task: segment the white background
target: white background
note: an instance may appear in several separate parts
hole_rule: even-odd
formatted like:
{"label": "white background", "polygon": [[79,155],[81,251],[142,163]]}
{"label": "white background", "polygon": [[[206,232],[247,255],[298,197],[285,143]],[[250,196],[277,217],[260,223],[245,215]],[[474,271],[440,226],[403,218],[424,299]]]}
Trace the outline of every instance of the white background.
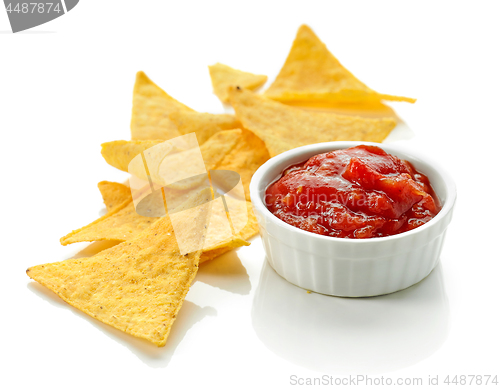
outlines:
{"label": "white background", "polygon": [[[1,226],[1,387],[99,388],[202,387],[226,388],[287,387],[297,378],[371,373],[371,377],[405,378],[438,376],[441,383],[447,375],[498,374],[500,379],[499,295],[500,257],[498,249],[500,217],[499,152],[500,110],[499,2],[446,2],[226,1],[81,1],[70,13],[47,24],[19,34],[11,34],[6,14],[0,10],[0,36]],[[274,78],[285,59],[298,26],[307,22],[348,69],[376,91],[419,98],[416,104],[396,103],[392,105],[416,135],[407,142],[444,164],[457,182],[458,200],[438,269],[419,285],[394,295],[370,299],[338,299],[307,293],[284,282],[266,267],[260,239],[253,239],[252,245],[202,266],[164,349],[135,339],[80,313],[26,277],[26,267],[70,258],[87,245],[60,246],[58,238],[98,217],[104,208],[96,185],[99,180],[124,180],[126,175],[108,166],[99,154],[101,142],[128,138],[134,72],[143,70],[172,96],[199,111],[223,112],[223,107],[212,93],[207,65],[219,62]]]}

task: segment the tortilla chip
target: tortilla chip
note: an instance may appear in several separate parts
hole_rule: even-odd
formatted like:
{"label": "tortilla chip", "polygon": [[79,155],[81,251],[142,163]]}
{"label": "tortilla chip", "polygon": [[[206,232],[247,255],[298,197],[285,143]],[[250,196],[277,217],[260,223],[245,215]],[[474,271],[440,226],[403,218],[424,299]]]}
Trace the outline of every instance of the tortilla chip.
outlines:
{"label": "tortilla chip", "polygon": [[[116,194],[116,202],[124,205],[117,211],[112,211],[86,226],[72,232],[61,239],[61,244],[66,245],[79,242],[110,241],[123,242],[134,238],[157,221],[160,217],[147,217],[139,215],[136,211],[132,201],[129,188],[122,184],[107,182],[116,186],[120,185],[128,189],[128,193],[124,191]],[[237,207],[231,207],[231,219],[246,217],[248,222],[242,230],[227,239],[212,237],[219,243],[204,248],[200,263],[215,258],[217,252],[223,253],[235,248],[250,245],[246,240],[255,235],[258,231],[257,222],[250,203],[245,201],[248,214],[242,215],[238,213],[242,210]],[[175,192],[169,189],[169,204],[175,212],[195,193],[199,193],[201,186],[190,190]],[[210,231],[217,225],[224,226],[220,214],[212,212]],[[218,236],[224,235],[222,230]],[[227,216],[223,215],[226,220]]]}
{"label": "tortilla chip", "polygon": [[[228,153],[234,148],[241,138],[242,130],[238,129],[228,130],[217,132],[203,144],[200,147],[201,153],[205,166],[207,172],[216,168]],[[180,170],[185,169],[186,161],[190,161],[189,156],[189,150],[184,153],[179,153],[173,156],[168,165],[172,169],[178,168]],[[160,169],[158,180],[155,181],[155,177],[152,175],[153,181],[161,185],[162,170]],[[165,164],[162,164],[161,168],[164,168]]]}
{"label": "tortilla chip", "polygon": [[115,210],[111,211],[89,224],[79,229],[73,231],[60,239],[61,245],[66,245],[78,242],[90,242],[104,240],[114,240],[122,242],[133,238],[140,232],[149,227],[159,219],[157,218],[147,217],[137,214],[134,203],[132,201],[120,204]]}
{"label": "tortilla chip", "polygon": [[169,118],[169,114],[178,111],[191,111],[193,110],[171,97],[148,78],[144,72],[141,71],[137,73],[136,80],[133,92],[133,103],[131,125],[132,140],[147,140],[170,139],[180,135],[175,125]]}
{"label": "tortilla chip", "polygon": [[237,116],[246,129],[250,130],[263,140],[271,156],[275,156],[285,151],[305,145],[323,142],[344,140],[382,142],[396,125],[396,121],[391,118],[376,119],[345,116],[329,113],[307,111],[285,105],[242,89],[234,88],[230,91],[231,101]]}
{"label": "tortilla chip", "polygon": [[269,98],[283,102],[296,101],[340,101],[347,102],[388,100],[393,101],[403,101],[414,103],[416,99],[377,93],[359,80],[345,68],[341,64],[330,52],[325,45],[308,26],[302,25],[299,29],[288,56],[276,79],[264,94]]}
{"label": "tortilla chip", "polygon": [[231,86],[239,86],[250,90],[254,90],[263,85],[267,80],[267,76],[263,75],[257,75],[250,73],[241,71],[220,63],[208,67],[215,95],[223,102],[228,104],[229,100],[228,89]]}
{"label": "tortilla chip", "polygon": [[[106,240],[117,241],[122,242],[136,237],[137,234],[148,228],[160,218],[143,216],[137,213],[129,190],[128,194],[116,199],[118,201],[123,200],[120,204],[100,218],[85,226],[73,231],[60,239],[61,245],[66,245],[79,242],[90,242]],[[207,186],[205,185],[200,185],[187,190],[180,191],[168,188],[169,207],[175,209],[188,201],[194,195]]]}
{"label": "tortilla chip", "polygon": [[256,170],[265,162],[270,158],[269,153],[264,142],[257,136],[253,132],[243,129],[241,139],[233,149],[225,157],[217,167],[220,170],[228,170],[237,172],[240,175],[245,192],[246,201],[250,201],[249,185],[252,177]]}
{"label": "tortilla chip", "polygon": [[248,218],[246,226],[239,232],[240,236],[244,239],[247,240],[253,237],[258,234],[259,231],[257,219],[253,211],[252,205],[253,204],[249,201],[246,202],[247,210],[247,216]]}
{"label": "tortilla chip", "polygon": [[[259,232],[257,220],[252,208],[252,205],[250,201],[246,201],[248,216],[248,220],[246,225],[239,233],[242,239],[246,241],[255,236]],[[216,258],[221,255],[240,246],[233,246],[227,243],[225,246],[212,249],[204,249],[204,250],[200,258],[200,263],[206,262]]]}
{"label": "tortilla chip", "polygon": [[98,182],[98,187],[108,212],[112,211],[115,207],[121,204],[126,201],[131,203],[132,199],[130,188],[123,184],[118,183],[114,182],[104,181]]}
{"label": "tortilla chip", "polygon": [[[122,171],[129,172],[129,163],[139,154],[154,146],[161,144],[165,140],[147,141],[134,140],[130,141],[121,140],[103,143],[101,153],[108,164]],[[200,148],[207,170],[215,169],[218,163],[229,153],[239,140],[241,136],[241,130],[231,130],[221,131],[215,134],[203,144]],[[178,157],[180,166],[185,165],[185,161],[190,159],[184,159],[186,155],[179,153]],[[147,177],[143,177],[143,172],[138,170],[130,172],[143,179],[147,179]],[[156,183],[161,184],[161,177],[154,177],[160,181]],[[153,177],[153,172],[150,172]]]}
{"label": "tortilla chip", "polygon": [[[117,201],[127,202],[121,209],[112,211],[96,220],[88,225],[72,232],[61,239],[61,244],[66,245],[79,242],[110,241],[124,242],[133,239],[160,219],[159,217],[147,217],[137,214],[129,193]],[[213,252],[218,252],[222,253],[238,247],[249,245],[250,244],[246,241],[258,233],[258,226],[257,221],[252,209],[251,203],[247,201],[248,223],[239,233],[228,240],[221,242],[217,245],[205,248],[199,262],[204,262],[217,256]],[[178,192],[172,205],[175,209],[176,204],[180,205],[186,202],[194,191]],[[212,223],[218,223],[215,217]]]}
{"label": "tortilla chip", "polygon": [[194,112],[178,111],[169,115],[170,120],[176,124],[177,128],[181,135],[195,132],[196,134],[199,145],[203,144],[214,134],[223,130],[227,130],[241,128],[241,124],[234,115],[224,114],[214,114]]}
{"label": "tortilla chip", "polygon": [[163,140],[134,140],[130,141],[122,140],[106,142],[101,145],[102,148],[101,153],[108,164],[120,170],[127,172],[130,161],[136,156],[145,150],[146,150],[165,141]]}
{"label": "tortilla chip", "polygon": [[[90,258],[72,259],[55,263],[35,266],[27,270],[28,276],[50,289],[71,305],[92,317],[115,328],[137,337],[145,339],[159,346],[164,346],[173,323],[198,269],[200,250],[184,255],[180,254],[172,226],[168,218],[162,218],[133,239],[103,251]],[[203,231],[211,208],[206,204],[189,209],[184,228],[188,231],[192,230]],[[210,191],[205,191],[199,195],[210,201],[211,197]],[[190,203],[194,206],[202,197],[198,197]],[[195,238],[204,239],[201,234]]]}
{"label": "tortilla chip", "polygon": [[[146,151],[143,154],[147,162],[149,175],[153,183],[159,186],[168,186],[170,188],[185,190],[197,185],[205,179],[208,171],[215,169],[222,160],[235,146],[241,138],[241,129],[230,130],[222,131],[215,134],[207,141],[199,147],[194,147],[171,154],[165,153],[161,150],[156,150],[160,145]],[[136,158],[129,166],[129,173],[144,180],[148,179],[144,176],[144,165],[140,159]]]}
{"label": "tortilla chip", "polygon": [[401,120],[394,110],[393,108],[380,101],[352,102],[342,102],[332,101],[328,102],[314,101],[289,101],[285,103],[290,106],[293,106],[308,110],[319,112],[329,112],[341,115],[366,117],[371,118],[393,118],[399,123]]}

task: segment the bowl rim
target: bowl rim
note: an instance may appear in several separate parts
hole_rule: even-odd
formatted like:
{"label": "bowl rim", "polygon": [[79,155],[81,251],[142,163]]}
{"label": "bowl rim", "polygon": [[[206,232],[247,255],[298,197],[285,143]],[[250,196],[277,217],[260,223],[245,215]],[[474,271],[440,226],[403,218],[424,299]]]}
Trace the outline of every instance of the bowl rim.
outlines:
{"label": "bowl rim", "polygon": [[[252,205],[259,211],[270,218],[269,220],[281,227],[304,236],[329,242],[336,242],[346,244],[350,244],[367,245],[371,243],[393,241],[407,238],[416,234],[420,234],[438,223],[452,210],[456,200],[456,186],[454,181],[445,169],[431,158],[405,145],[393,143],[381,143],[358,141],[333,141],[314,144],[298,147],[280,154],[271,158],[258,168],[251,179],[250,186],[250,194]],[[445,185],[446,193],[446,199],[442,202],[442,207],[438,214],[430,221],[412,230],[394,235],[383,237],[376,237],[364,239],[350,239],[327,236],[313,233],[291,225],[283,221],[273,214],[264,203],[259,193],[259,187],[263,178],[267,171],[284,162],[304,154],[304,160],[318,154],[326,152],[357,146],[362,145],[376,146],[381,148],[388,153],[397,153],[406,155],[411,159],[417,160],[432,167],[438,174]],[[266,188],[271,182],[266,183]]]}

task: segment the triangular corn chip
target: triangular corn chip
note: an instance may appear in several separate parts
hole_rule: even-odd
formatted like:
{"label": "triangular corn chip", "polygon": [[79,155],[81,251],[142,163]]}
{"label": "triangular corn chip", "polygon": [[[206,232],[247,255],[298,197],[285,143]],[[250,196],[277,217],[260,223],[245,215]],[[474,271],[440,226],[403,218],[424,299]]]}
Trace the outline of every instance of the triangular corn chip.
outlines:
{"label": "triangular corn chip", "polygon": [[[148,141],[133,140],[129,141],[120,140],[103,143],[101,153],[107,163],[116,168],[123,171],[128,172],[130,163],[136,156],[150,148],[164,142],[164,140]],[[241,136],[241,129],[221,131],[215,134],[203,144],[200,148],[207,170],[214,169],[216,166],[235,145],[239,140]],[[132,172],[142,179],[142,173],[136,172]]]}
{"label": "triangular corn chip", "polygon": [[257,75],[235,69],[220,63],[208,67],[215,95],[223,102],[228,104],[229,100],[228,89],[231,86],[239,86],[250,90],[254,90],[263,85],[267,80],[267,76],[263,75]]}
{"label": "triangular corn chip", "polygon": [[101,153],[108,164],[120,170],[127,172],[130,161],[136,156],[145,150],[146,150],[165,141],[163,140],[133,140],[131,141],[121,140],[106,142],[101,145]]}
{"label": "triangular corn chip", "polygon": [[220,170],[228,170],[237,172],[240,175],[245,192],[246,199],[250,202],[249,186],[252,176],[259,167],[270,158],[270,156],[265,144],[261,139],[252,132],[247,130],[242,130],[242,135],[241,139],[235,147],[225,157],[217,167]]}
{"label": "triangular corn chip", "polygon": [[[139,234],[133,239],[103,251],[90,258],[71,259],[55,263],[35,266],[27,270],[28,276],[50,289],[69,304],[100,321],[134,336],[145,339],[159,346],[164,346],[173,323],[198,269],[200,250],[184,255],[180,253],[174,231],[168,217],[159,220],[148,229]],[[192,200],[189,215],[182,227],[186,232],[197,231],[192,238],[203,240],[203,235],[210,211],[211,193],[205,190]]]}
{"label": "triangular corn chip", "polygon": [[123,184],[114,182],[104,181],[98,182],[98,187],[108,212],[112,211],[116,206],[121,205],[124,201],[130,202],[132,201],[132,197],[130,188]]}
{"label": "triangular corn chip", "polygon": [[145,140],[170,139],[180,135],[175,125],[169,118],[169,114],[176,111],[191,111],[193,110],[171,97],[148,78],[144,72],[141,71],[137,73],[136,80],[133,92],[133,103],[131,125],[132,140]]}
{"label": "triangular corn chip", "polygon": [[[246,241],[258,233],[258,225],[256,217],[253,211],[251,202],[246,200],[247,216],[247,223],[243,229],[237,234]],[[68,243],[73,243],[83,241],[116,240],[122,240],[120,239],[112,239],[108,236],[115,234],[116,237],[120,233],[113,232],[113,229],[122,224],[121,215],[117,214],[111,217],[115,220],[112,227],[107,230],[110,235],[106,236],[107,234],[105,230],[103,235],[101,235],[96,231],[94,236],[90,239],[82,240],[76,240]],[[132,200],[129,188],[122,184],[104,181],[111,186],[122,186],[129,191],[117,191],[113,194],[116,203],[130,202]],[[175,196],[176,201],[173,205],[174,209],[176,204],[183,204],[196,189],[192,189],[188,191],[180,192]],[[139,227],[140,223],[134,223],[132,229],[135,233],[130,237],[132,237],[143,230]],[[206,257],[206,254],[213,248],[208,248],[208,251],[205,249],[199,262],[203,262]],[[101,191],[104,202],[107,202],[105,198],[106,194]],[[240,210],[237,208],[232,208],[233,212]],[[247,132],[253,135],[250,131],[244,131]],[[237,214],[236,217],[243,217]],[[90,233],[88,233],[87,237],[90,237]],[[104,229],[100,228],[98,229],[102,231]],[[157,218],[149,218],[152,219],[159,219]],[[125,210],[123,213],[126,214]]]}
{"label": "triangular corn chip", "polygon": [[[139,233],[148,228],[160,218],[143,216],[137,213],[129,189],[129,193],[121,199],[124,200],[111,211],[87,225],[78,229],[73,231],[60,239],[61,245],[66,245],[79,242],[89,242],[105,240],[109,240],[122,242],[133,238]],[[201,190],[207,185],[201,185],[182,191],[168,188],[169,205],[174,209],[187,202],[193,196]]]}
{"label": "triangular corn chip", "polygon": [[390,118],[376,119],[344,116],[331,113],[313,112],[291,107],[245,90],[234,87],[231,91],[231,103],[235,110],[236,115],[246,129],[250,130],[263,140],[271,156],[277,155],[285,151],[301,146],[322,142],[347,140],[360,141],[382,142],[396,125],[396,121]]}
{"label": "triangular corn chip", "polygon": [[[252,205],[250,201],[246,201],[247,209],[247,213],[248,219],[247,223],[243,229],[239,233],[241,237],[245,240],[247,240],[255,236],[259,232],[257,220],[252,208]],[[206,262],[211,260],[239,246],[232,246],[229,244],[217,248],[204,250],[200,258],[200,263]]]}
{"label": "triangular corn chip", "polygon": [[[117,211],[109,213],[86,226],[72,232],[61,239],[61,243],[64,245],[80,242],[111,241],[123,242],[134,238],[140,233],[149,227],[161,218],[158,217],[145,217],[138,214],[135,210],[130,193],[130,189],[122,184],[109,182],[109,184],[123,185],[129,192],[121,192],[121,198],[117,191],[115,199],[117,203],[125,203],[126,205]],[[248,245],[247,240],[258,234],[258,226],[257,221],[252,209],[251,203],[246,201],[248,222],[243,229],[231,239],[221,243],[214,247],[208,247],[204,249],[200,259],[200,263],[212,259],[221,254],[235,248]],[[195,190],[180,192],[175,197],[175,201],[172,205],[174,209],[176,204],[180,205],[186,202]],[[241,215],[233,215],[237,217],[244,217]],[[217,219],[211,221],[217,224]]]}
{"label": "triangular corn chip", "polygon": [[[137,234],[148,228],[157,221],[161,217],[148,217],[139,215],[136,211],[132,201],[117,211],[108,213],[88,225],[73,231],[60,239],[62,245],[66,245],[79,242],[89,242],[107,240],[122,242],[135,238]],[[175,202],[179,205],[184,202],[189,195],[193,195],[191,191],[181,197]],[[236,247],[248,244],[244,241]],[[207,250],[211,250],[215,247],[208,247]],[[216,223],[215,216],[213,222]],[[252,235],[243,239],[251,237]]]}
{"label": "triangular corn chip", "polygon": [[298,31],[286,61],[272,85],[263,93],[269,98],[283,102],[294,101],[341,101],[348,102],[388,100],[395,101],[404,101],[413,103],[417,100],[412,98],[380,94],[369,88],[346,69],[340,63],[330,52],[325,45],[308,26],[302,25]]}
{"label": "triangular corn chip", "polygon": [[78,242],[88,242],[104,240],[126,241],[132,238],[140,232],[149,227],[159,219],[157,218],[147,217],[137,214],[134,203],[131,201],[127,203],[123,203],[113,210],[107,213],[93,222],[79,229],[73,231],[60,239],[61,245],[66,245]]}
{"label": "triangular corn chip", "polygon": [[236,129],[241,128],[241,124],[234,115],[224,114],[214,114],[194,112],[179,111],[170,114],[169,118],[175,123],[180,134],[183,135],[190,133],[195,132],[197,137],[198,143],[201,145],[207,141],[212,136],[216,133],[225,130]]}
{"label": "triangular corn chip", "polygon": [[[160,217],[147,217],[139,215],[136,211],[133,203],[129,202],[125,207],[117,212],[109,213],[91,223],[90,224],[72,232],[61,239],[61,244],[66,245],[79,242],[110,241],[124,242],[134,238],[157,221]],[[204,252],[212,252],[216,249],[227,248],[224,252],[234,248],[249,245],[247,240],[254,236],[258,231],[257,223],[251,207],[251,203],[247,201],[248,213],[248,221],[246,226],[239,233],[225,242],[220,243],[217,247],[207,247]],[[214,255],[208,255],[202,254],[200,262],[204,262],[208,259],[212,259]]]}
{"label": "triangular corn chip", "polygon": [[319,112],[329,112],[341,115],[366,117],[371,118],[392,118],[399,122],[401,120],[392,107],[389,106],[383,102],[379,101],[348,102],[334,101],[324,102],[318,101],[287,101],[285,104],[308,110]]}

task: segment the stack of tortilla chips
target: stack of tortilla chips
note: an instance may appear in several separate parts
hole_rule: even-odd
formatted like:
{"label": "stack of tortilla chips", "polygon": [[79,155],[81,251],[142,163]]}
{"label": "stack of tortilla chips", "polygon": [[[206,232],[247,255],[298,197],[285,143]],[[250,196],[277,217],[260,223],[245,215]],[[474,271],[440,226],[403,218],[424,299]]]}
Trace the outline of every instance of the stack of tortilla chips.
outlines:
{"label": "stack of tortilla chips", "polygon": [[[108,142],[102,145],[102,155],[108,164],[126,172],[134,157],[167,140],[195,132],[207,171],[228,170],[239,173],[245,192],[248,222],[241,231],[213,246],[182,254],[169,217],[146,217],[137,212],[128,185],[105,181],[97,184],[107,209],[106,214],[93,222],[60,238],[63,245],[79,242],[110,241],[118,244],[89,258],[73,259],[31,267],[27,272],[30,277],[50,289],[71,305],[101,321],[134,336],[146,339],[159,346],[165,345],[172,325],[201,262],[212,260],[232,249],[249,244],[248,240],[258,233],[258,226],[251,207],[248,188],[252,175],[269,158],[296,147],[314,143],[344,140],[382,142],[396,125],[395,114],[382,100],[414,102],[411,98],[381,94],[369,88],[343,67],[308,26],[303,25],[299,29],[287,59],[276,79],[262,95],[253,92],[267,82],[267,77],[237,70],[222,64],[210,66],[209,71],[215,93],[221,101],[232,105],[236,115],[200,113],[174,99],[155,84],[142,72],[138,72],[133,92],[131,139]],[[174,204],[190,214],[182,228],[188,231],[203,231],[210,219],[210,201],[215,194],[209,188],[175,192]],[[192,234],[194,239],[205,239],[202,232]]]}

